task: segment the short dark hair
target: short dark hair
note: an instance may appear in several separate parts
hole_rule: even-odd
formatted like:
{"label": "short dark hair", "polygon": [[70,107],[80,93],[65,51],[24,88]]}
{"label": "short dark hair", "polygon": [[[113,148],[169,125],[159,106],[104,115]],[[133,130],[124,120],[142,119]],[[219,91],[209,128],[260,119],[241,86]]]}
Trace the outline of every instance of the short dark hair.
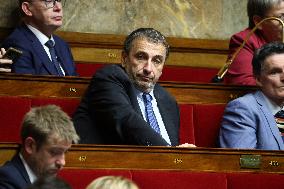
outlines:
{"label": "short dark hair", "polygon": [[137,29],[127,36],[124,42],[124,46],[123,49],[126,54],[129,54],[130,51],[132,46],[132,43],[135,39],[140,38],[144,38],[151,42],[158,44],[163,44],[163,45],[166,49],[166,58],[168,57],[169,53],[169,45],[167,41],[166,42],[166,37],[158,31],[152,28],[141,28]]}
{"label": "short dark hair", "polygon": [[252,62],[254,76],[259,76],[261,73],[264,67],[264,61],[270,56],[276,54],[284,54],[284,43],[280,42],[272,42],[264,45],[260,48],[255,51]]}
{"label": "short dark hair", "polygon": [[247,14],[249,18],[249,28],[253,28],[255,25],[253,20],[253,16],[257,15],[261,17],[267,16],[266,15],[266,14],[269,10],[283,1],[284,0],[248,0],[247,5]]}
{"label": "short dark hair", "polygon": [[72,188],[68,183],[61,179],[57,177],[51,176],[44,176],[46,177],[41,177],[34,182],[33,184],[28,187],[28,189],[72,189]]}

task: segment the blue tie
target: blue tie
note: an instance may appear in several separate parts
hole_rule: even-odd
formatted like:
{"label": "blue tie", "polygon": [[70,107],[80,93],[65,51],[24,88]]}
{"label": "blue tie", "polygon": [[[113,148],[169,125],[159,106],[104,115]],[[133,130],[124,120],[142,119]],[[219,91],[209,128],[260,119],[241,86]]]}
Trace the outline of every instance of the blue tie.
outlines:
{"label": "blue tie", "polygon": [[148,93],[143,93],[143,95],[142,95],[145,106],[146,116],[146,118],[151,127],[158,133],[160,134],[160,130],[157,120],[153,111],[152,105],[151,100],[152,102],[152,96]]}
{"label": "blue tie", "polygon": [[60,76],[64,76],[64,75],[60,67],[60,65],[58,61],[57,60],[54,45],[55,47],[55,45],[54,41],[50,40],[45,43],[45,44],[49,49],[51,57],[52,62],[54,65],[57,71],[59,77]]}
{"label": "blue tie", "polygon": [[281,135],[284,142],[284,111],[282,110],[281,110],[277,112],[274,117],[275,117],[276,122]]}

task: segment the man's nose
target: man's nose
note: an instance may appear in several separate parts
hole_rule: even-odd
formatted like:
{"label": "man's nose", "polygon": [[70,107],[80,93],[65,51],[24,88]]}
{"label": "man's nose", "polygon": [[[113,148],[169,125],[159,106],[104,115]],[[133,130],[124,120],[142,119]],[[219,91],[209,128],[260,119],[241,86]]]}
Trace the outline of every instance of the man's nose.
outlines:
{"label": "man's nose", "polygon": [[64,167],[66,162],[65,161],[65,154],[63,154],[61,155],[57,158],[55,163],[56,163],[57,168],[61,169],[62,167],[63,169],[63,165]]}
{"label": "man's nose", "polygon": [[144,67],[144,71],[148,73],[151,73],[153,68],[152,62],[149,60],[145,63]]}
{"label": "man's nose", "polygon": [[57,10],[61,10],[62,8],[62,4],[60,3],[62,2],[54,1],[54,5],[53,9]]}

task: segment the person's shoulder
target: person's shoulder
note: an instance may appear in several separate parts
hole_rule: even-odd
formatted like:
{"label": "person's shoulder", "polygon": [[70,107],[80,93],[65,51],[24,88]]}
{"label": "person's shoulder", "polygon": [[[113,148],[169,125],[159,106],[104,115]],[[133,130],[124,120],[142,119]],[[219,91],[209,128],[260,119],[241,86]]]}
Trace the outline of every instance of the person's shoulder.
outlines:
{"label": "person's shoulder", "polygon": [[239,97],[231,101],[227,104],[227,107],[240,107],[255,108],[255,105],[251,105],[257,103],[256,99],[256,95],[257,96],[259,92],[257,91],[255,92],[249,93],[244,95],[244,96]]}
{"label": "person's shoulder", "polygon": [[123,75],[121,74],[126,75],[124,68],[121,65],[117,64],[111,64],[109,65],[103,66],[103,67],[97,70],[95,76],[106,75],[118,76],[119,74],[119,76]]}
{"label": "person's shoulder", "polygon": [[15,28],[10,34],[7,38],[6,37],[2,43],[2,46],[6,46],[4,45],[7,44],[13,43],[18,44],[24,42],[25,38],[24,30],[25,30],[24,26],[19,26]]}

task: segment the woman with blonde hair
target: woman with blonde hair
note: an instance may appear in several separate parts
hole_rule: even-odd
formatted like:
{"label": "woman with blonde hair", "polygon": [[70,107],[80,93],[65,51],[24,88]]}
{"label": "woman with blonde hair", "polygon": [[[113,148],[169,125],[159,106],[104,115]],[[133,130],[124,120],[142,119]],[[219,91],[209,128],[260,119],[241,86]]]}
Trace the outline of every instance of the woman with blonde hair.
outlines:
{"label": "woman with blonde hair", "polygon": [[139,189],[137,185],[132,181],[126,178],[119,176],[103,176],[96,179],[89,184],[86,189]]}

